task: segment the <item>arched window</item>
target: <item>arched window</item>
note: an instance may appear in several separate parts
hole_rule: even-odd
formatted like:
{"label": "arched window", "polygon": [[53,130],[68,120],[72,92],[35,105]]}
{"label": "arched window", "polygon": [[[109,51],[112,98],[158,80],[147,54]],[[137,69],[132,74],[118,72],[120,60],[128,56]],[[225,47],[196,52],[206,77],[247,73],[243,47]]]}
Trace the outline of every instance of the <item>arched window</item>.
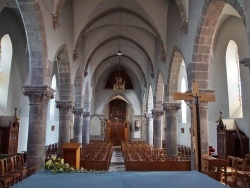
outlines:
{"label": "arched window", "polygon": [[[185,93],[187,90],[187,75],[185,63],[183,59],[182,60],[179,73],[178,82],[178,86],[177,91],[183,93]],[[179,119],[180,122],[183,123],[187,123],[188,119],[187,118],[187,105],[185,101],[183,100],[181,100],[177,101],[181,103],[181,110],[178,111]]]}
{"label": "arched window", "polygon": [[232,118],[240,118],[243,116],[242,109],[242,101],[241,86],[240,69],[239,65],[238,48],[236,43],[232,40],[230,40],[227,47],[226,54],[226,60],[227,80],[228,92],[229,112],[229,117]]}
{"label": "arched window", "polygon": [[148,113],[152,113],[152,111],[150,111],[154,108],[153,99],[153,94],[151,84],[149,88],[148,98],[147,111]]}
{"label": "arched window", "polygon": [[[182,104],[181,105],[182,119],[182,123],[186,123],[187,121],[187,105],[185,101],[183,100],[181,102]],[[183,77],[181,81],[181,92],[183,93],[187,91],[186,81]]]}
{"label": "arched window", "polygon": [[[50,99],[50,108],[49,113],[50,111],[49,118],[51,120],[55,120],[55,104],[56,106],[55,101],[55,96],[51,101]],[[51,88],[53,88],[56,92],[56,78],[55,74],[52,78]],[[55,91],[54,96],[56,95],[56,93]]]}
{"label": "arched window", "polygon": [[3,36],[0,42],[0,83],[0,97],[1,101],[0,102],[0,106],[4,109],[5,109],[7,104],[8,94],[9,82],[10,74],[12,59],[13,52],[12,43],[9,35],[7,34]]}

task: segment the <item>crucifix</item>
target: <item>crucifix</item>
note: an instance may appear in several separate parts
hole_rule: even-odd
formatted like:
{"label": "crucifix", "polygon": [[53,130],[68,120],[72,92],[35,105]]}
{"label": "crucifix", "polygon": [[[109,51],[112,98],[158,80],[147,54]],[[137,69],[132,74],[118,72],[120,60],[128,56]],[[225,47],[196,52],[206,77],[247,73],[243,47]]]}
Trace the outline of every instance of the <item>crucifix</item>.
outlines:
{"label": "crucifix", "polygon": [[[184,100],[187,104],[188,102],[186,101],[193,101],[193,104],[188,104],[191,108],[192,109],[193,125],[192,124],[194,133],[195,141],[193,139],[193,135],[192,138],[193,146],[195,146],[195,159],[196,169],[201,172],[201,146],[200,127],[200,121],[199,106],[199,102],[214,102],[215,100],[215,95],[199,93],[198,88],[198,84],[194,82],[192,84],[192,92],[190,93],[184,93],[174,92],[174,96],[173,94],[175,100]],[[195,108],[194,106],[195,104]]]}

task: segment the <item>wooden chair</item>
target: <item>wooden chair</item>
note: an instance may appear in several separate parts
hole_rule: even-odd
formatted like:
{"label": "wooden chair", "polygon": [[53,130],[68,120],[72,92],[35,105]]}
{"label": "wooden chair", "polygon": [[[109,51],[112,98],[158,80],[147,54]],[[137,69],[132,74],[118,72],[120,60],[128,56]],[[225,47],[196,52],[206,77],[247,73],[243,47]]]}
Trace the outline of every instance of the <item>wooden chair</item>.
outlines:
{"label": "wooden chair", "polygon": [[14,179],[12,175],[10,176],[5,175],[4,161],[2,160],[0,160],[0,181],[3,188],[5,188],[6,186],[8,187],[12,187],[10,186],[14,183]]}
{"label": "wooden chair", "polygon": [[29,169],[25,167],[24,163],[23,154],[17,154],[19,155],[15,156],[16,157],[16,161],[17,171],[21,172],[21,179],[25,179],[24,178],[28,177],[29,173]]}
{"label": "wooden chair", "polygon": [[227,158],[227,164],[226,175],[225,172],[224,168],[221,168],[221,182],[225,182],[225,177],[230,177],[234,178],[235,176],[233,175],[237,172],[235,170],[237,163],[237,157],[232,156],[228,155]]}
{"label": "wooden chair", "polygon": [[15,183],[20,182],[22,180],[21,175],[22,175],[21,172],[17,171],[17,169],[15,161],[15,156],[10,156],[12,157],[7,158],[5,162],[3,163],[5,163],[6,173],[8,176],[11,175],[13,176]]}
{"label": "wooden chair", "polygon": [[250,174],[249,170],[248,172],[246,167],[247,165],[247,160],[242,158],[237,158],[237,165],[235,169],[235,177],[234,181],[235,179],[234,183],[238,183],[236,182],[241,181],[244,186],[246,185],[246,182],[247,178]]}
{"label": "wooden chair", "polygon": [[26,166],[24,160],[24,155],[22,154],[20,154],[19,159],[20,163],[19,161],[20,165],[20,169],[22,167],[24,169],[28,169],[27,177],[28,176],[32,176],[30,175],[35,174],[36,170],[36,166]]}

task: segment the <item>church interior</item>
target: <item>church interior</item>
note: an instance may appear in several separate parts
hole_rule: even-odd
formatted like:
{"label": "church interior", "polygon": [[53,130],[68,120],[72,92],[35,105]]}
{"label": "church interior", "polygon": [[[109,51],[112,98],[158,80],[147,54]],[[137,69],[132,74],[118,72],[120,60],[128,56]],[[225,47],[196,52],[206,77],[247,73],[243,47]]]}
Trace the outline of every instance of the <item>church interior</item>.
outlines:
{"label": "church interior", "polygon": [[[230,187],[241,187],[250,186],[250,153],[249,149],[250,125],[250,99],[250,86],[250,0],[0,0],[0,166],[1,170],[0,181],[2,187],[49,187],[41,182],[51,182],[46,179],[47,174],[43,170],[45,164],[53,154],[62,158],[76,169],[83,168],[89,170],[112,171],[111,176],[118,177],[115,171],[121,175],[123,186],[109,182],[109,187],[134,187],[138,186],[153,187],[180,187],[184,185],[192,187],[201,187],[202,180],[212,187],[222,187],[226,184]],[[97,175],[85,178],[81,185],[88,187],[98,187],[105,178],[109,180],[109,173],[102,173],[103,179],[98,179]],[[74,184],[74,174],[60,175],[55,176],[69,181],[57,186],[66,187],[67,183]],[[139,178],[145,185],[139,183],[131,177]],[[159,175],[166,180],[158,180]],[[10,169],[15,166],[19,169]]]}

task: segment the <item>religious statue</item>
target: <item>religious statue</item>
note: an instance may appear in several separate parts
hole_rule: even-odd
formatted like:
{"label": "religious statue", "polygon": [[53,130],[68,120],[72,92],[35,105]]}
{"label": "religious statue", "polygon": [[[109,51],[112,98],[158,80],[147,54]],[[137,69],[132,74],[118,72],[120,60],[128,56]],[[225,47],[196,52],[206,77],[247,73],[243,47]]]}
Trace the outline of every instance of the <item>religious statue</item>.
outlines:
{"label": "religious statue", "polygon": [[135,131],[138,131],[140,126],[140,122],[141,121],[137,120],[135,122]]}

